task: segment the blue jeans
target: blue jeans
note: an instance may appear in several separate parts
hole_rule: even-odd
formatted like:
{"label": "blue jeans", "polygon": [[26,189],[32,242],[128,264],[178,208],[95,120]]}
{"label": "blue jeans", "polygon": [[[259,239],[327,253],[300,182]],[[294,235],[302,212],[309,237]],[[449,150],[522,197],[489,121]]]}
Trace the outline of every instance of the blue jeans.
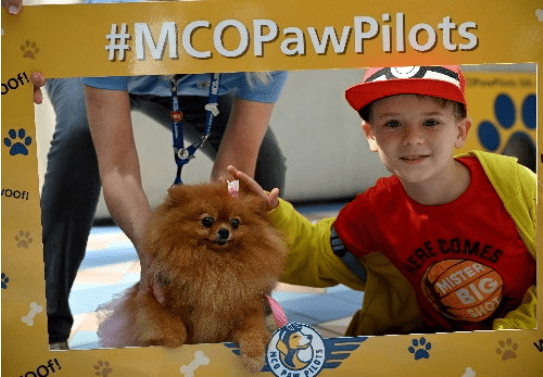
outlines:
{"label": "blue jeans", "polygon": [[[83,86],[78,78],[48,79],[46,89],[56,113],[56,126],[51,143],[41,199],[49,343],[67,341],[73,324],[73,318],[69,306],[69,295],[79,267],[84,257],[88,238],[99,198],[101,187],[97,158],[93,146],[88,125]],[[255,178],[267,191],[277,187],[283,190],[286,170],[285,161],[273,132],[268,128],[258,156]],[[185,138],[191,142],[200,138],[204,128],[206,97],[179,97],[180,107],[185,116],[183,125]],[[170,111],[170,98],[150,96],[130,95],[132,109],[140,111],[150,116],[171,130]],[[220,115],[215,118],[209,139],[200,151],[214,159],[227,123],[233,95],[226,95],[219,98]],[[172,171],[172,184],[174,175]]]}

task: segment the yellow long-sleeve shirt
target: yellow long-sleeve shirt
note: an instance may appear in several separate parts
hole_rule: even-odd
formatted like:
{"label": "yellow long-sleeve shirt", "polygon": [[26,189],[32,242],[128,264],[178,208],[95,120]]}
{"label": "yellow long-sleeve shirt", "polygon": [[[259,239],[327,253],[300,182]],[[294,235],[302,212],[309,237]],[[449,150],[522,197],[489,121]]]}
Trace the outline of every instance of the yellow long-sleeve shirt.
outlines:
{"label": "yellow long-sleeve shirt", "polygon": [[[414,291],[408,281],[382,253],[371,253],[358,259],[367,271],[366,283],[357,278],[333,252],[330,243],[331,228],[336,218],[328,218],[314,224],[295,211],[290,203],[281,200],[279,206],[268,214],[270,221],[286,235],[289,252],[281,280],[288,283],[316,287],[326,287],[341,283],[353,289],[365,292],[363,307],[355,313],[346,334],[350,336],[410,332],[422,325]],[[536,258],[535,234],[536,192],[536,178],[534,173],[517,163],[516,159],[486,152],[474,151],[485,172],[515,223],[519,234],[530,253]],[[515,329],[536,328],[536,289],[533,285],[526,293],[522,304],[503,318],[493,320],[493,329]]]}

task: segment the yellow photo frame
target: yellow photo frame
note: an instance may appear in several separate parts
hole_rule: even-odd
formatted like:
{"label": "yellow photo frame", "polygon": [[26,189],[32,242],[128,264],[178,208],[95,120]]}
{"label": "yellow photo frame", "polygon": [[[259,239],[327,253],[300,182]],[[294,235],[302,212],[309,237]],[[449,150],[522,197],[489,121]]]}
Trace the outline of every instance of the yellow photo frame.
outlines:
{"label": "yellow photo frame", "polygon": [[[9,289],[2,289],[2,376],[68,376],[105,375],[105,369],[112,376],[235,376],[250,375],[242,366],[234,348],[227,344],[188,345],[172,350],[160,347],[56,352],[48,349],[46,306],[41,237],[37,150],[30,74],[37,70],[47,77],[121,76],[151,74],[363,68],[373,66],[396,66],[444,64],[533,63],[536,68],[536,114],[542,114],[543,106],[540,84],[543,80],[543,2],[461,0],[454,2],[423,0],[404,2],[389,0],[364,2],[315,0],[294,2],[286,0],[229,1],[205,0],[199,1],[27,6],[18,16],[11,16],[2,8],[2,181],[2,281],[9,276]],[[540,310],[537,317],[537,328],[532,330],[509,330],[438,334],[412,335],[322,339],[322,350],[326,356],[302,374],[282,368],[270,358],[261,375],[298,376],[362,376],[417,375],[466,377],[485,376],[543,376],[543,317]],[[543,140],[540,126],[534,133],[537,145],[538,197],[543,193],[543,155],[539,148]],[[13,238],[22,231],[32,233],[34,241],[22,252]],[[537,263],[537,294],[543,296],[543,264]],[[536,240],[538,258],[543,254],[542,225],[538,220]],[[412,347],[424,348],[431,357],[416,357]],[[540,199],[537,210],[537,219],[542,215],[543,203]]]}

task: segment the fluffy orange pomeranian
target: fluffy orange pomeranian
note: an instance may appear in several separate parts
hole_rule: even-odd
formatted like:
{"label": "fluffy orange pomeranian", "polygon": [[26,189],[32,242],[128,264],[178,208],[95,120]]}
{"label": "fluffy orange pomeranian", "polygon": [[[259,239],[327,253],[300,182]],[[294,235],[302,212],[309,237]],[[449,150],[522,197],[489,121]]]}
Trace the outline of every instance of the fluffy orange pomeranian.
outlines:
{"label": "fluffy orange pomeranian", "polygon": [[243,190],[232,195],[225,184],[178,185],[169,189],[167,199],[154,212],[149,224],[146,240],[146,248],[154,263],[153,267],[166,282],[163,288],[165,299],[163,304],[158,303],[151,292],[146,296],[137,296],[139,283],[126,291],[124,295],[103,307],[108,313],[106,319],[100,324],[98,332],[103,347],[142,346],[155,346],[178,347],[184,344],[225,342],[230,341],[239,344],[243,363],[250,371],[258,371],[263,367],[266,345],[271,335],[266,325],[265,314],[265,297],[273,288],[281,273],[286,249],[280,233],[269,224],[265,217],[265,202],[260,198]]}

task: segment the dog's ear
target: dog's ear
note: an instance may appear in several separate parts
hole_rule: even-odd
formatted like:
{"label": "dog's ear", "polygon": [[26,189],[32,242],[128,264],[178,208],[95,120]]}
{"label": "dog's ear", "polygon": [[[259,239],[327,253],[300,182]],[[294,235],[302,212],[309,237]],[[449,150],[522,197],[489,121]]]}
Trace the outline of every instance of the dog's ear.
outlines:
{"label": "dog's ear", "polygon": [[277,350],[279,350],[282,354],[287,355],[288,353],[288,346],[282,340],[278,340],[277,344],[276,345]]}
{"label": "dog's ear", "polygon": [[171,186],[168,190],[168,197],[169,201],[173,204],[180,204],[185,203],[193,199],[193,191],[190,186],[187,186],[180,184]]}

